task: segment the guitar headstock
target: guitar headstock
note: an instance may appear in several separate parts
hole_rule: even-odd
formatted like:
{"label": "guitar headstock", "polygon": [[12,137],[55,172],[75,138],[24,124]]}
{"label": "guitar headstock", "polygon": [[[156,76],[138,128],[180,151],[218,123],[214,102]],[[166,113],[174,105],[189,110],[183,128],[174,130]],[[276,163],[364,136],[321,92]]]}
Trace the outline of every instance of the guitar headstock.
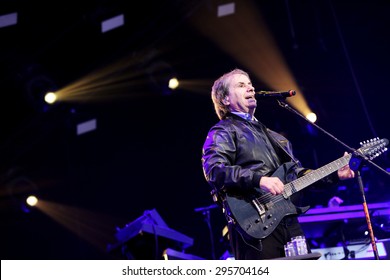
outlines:
{"label": "guitar headstock", "polygon": [[387,150],[386,146],[389,144],[389,140],[385,138],[381,139],[377,138],[374,138],[369,140],[361,142],[360,144],[361,146],[357,151],[359,154],[371,160],[377,157]]}

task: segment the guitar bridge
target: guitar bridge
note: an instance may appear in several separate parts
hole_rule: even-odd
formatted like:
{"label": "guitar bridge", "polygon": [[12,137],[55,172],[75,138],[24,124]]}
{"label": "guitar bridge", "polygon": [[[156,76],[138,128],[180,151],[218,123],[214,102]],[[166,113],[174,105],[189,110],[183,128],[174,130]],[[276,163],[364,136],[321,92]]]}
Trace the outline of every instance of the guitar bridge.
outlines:
{"label": "guitar bridge", "polygon": [[256,210],[257,211],[262,222],[264,223],[265,208],[264,207],[257,199],[253,199],[252,202]]}

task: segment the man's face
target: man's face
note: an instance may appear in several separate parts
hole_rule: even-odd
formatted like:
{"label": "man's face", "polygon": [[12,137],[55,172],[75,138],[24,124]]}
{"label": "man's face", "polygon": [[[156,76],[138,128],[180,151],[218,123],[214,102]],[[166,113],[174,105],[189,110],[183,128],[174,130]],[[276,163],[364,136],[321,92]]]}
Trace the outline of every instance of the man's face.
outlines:
{"label": "man's face", "polygon": [[246,75],[240,74],[235,74],[230,77],[229,88],[229,94],[225,100],[225,105],[229,106],[231,111],[236,112],[250,113],[252,116],[257,106],[257,100],[255,99],[255,95],[254,88],[250,80]]}

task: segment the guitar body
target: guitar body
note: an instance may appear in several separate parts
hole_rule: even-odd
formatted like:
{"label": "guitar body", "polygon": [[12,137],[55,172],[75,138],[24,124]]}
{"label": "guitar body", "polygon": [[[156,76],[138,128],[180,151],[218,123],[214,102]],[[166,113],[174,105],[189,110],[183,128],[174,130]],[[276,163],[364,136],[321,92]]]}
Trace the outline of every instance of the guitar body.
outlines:
{"label": "guitar body", "polygon": [[263,203],[256,202],[256,198],[243,199],[235,196],[226,196],[226,202],[228,203],[231,214],[244,232],[254,238],[258,238],[259,239],[264,238],[270,234],[274,230],[284,217],[290,214],[297,214],[297,210],[295,206],[291,201],[290,198],[285,198],[281,195],[275,195],[277,196],[272,196]]}

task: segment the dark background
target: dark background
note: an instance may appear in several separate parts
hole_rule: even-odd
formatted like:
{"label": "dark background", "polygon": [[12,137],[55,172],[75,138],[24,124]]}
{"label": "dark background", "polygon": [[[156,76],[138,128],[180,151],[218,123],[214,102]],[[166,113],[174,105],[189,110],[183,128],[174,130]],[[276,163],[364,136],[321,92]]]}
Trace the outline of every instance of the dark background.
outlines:
{"label": "dark background", "polygon": [[[0,108],[1,247],[1,259],[109,259],[123,257],[117,252],[105,252],[105,245],[115,242],[115,231],[141,216],[145,210],[156,209],[169,227],[194,239],[194,245],[185,252],[208,259],[212,258],[208,227],[201,212],[194,212],[195,208],[208,206],[213,203],[201,169],[201,149],[208,130],[217,120],[209,94],[212,82],[222,74],[237,67],[246,68],[197,31],[190,23],[191,16],[202,7],[216,12],[216,7],[229,1],[136,1],[106,1],[0,1],[0,15],[18,12],[18,25],[0,28]],[[388,138],[389,103],[388,84],[390,56],[389,23],[390,1],[278,1],[255,1],[311,108],[317,113],[319,125],[352,148],[359,148],[359,142],[375,137]],[[341,156],[346,148],[272,101],[261,101],[255,115],[269,127],[287,135],[294,145],[296,155],[306,167],[317,168]],[[123,64],[106,78],[125,77],[118,86],[102,90],[101,85],[89,91],[82,100],[69,100],[49,108],[40,101],[40,90],[45,86],[61,88],[90,74],[119,62]],[[329,199],[336,194],[344,200],[344,206],[361,204],[358,184],[353,180],[324,190],[309,192],[307,198],[313,206],[326,206]],[[377,203],[390,201],[389,177],[370,165],[362,171],[368,203]],[[18,200],[32,189],[46,201],[55,202],[54,208],[63,215],[58,221],[38,210],[22,211]],[[155,65],[164,65],[166,70],[176,72],[180,80],[199,81],[194,89],[182,88],[172,92],[166,92],[160,84],[158,71],[152,72]],[[221,239],[225,218],[218,209],[211,209],[211,218],[217,258],[226,250]],[[100,21],[122,13],[125,17],[125,25],[106,33],[100,33]],[[98,129],[82,135],[76,135],[77,124],[95,118]],[[389,153],[384,153],[374,161],[383,168],[390,168]],[[252,77],[257,90],[261,90],[265,83]],[[236,1],[236,10],[247,1]],[[63,226],[64,220],[72,224],[72,229]],[[141,82],[134,84],[134,73]]]}

